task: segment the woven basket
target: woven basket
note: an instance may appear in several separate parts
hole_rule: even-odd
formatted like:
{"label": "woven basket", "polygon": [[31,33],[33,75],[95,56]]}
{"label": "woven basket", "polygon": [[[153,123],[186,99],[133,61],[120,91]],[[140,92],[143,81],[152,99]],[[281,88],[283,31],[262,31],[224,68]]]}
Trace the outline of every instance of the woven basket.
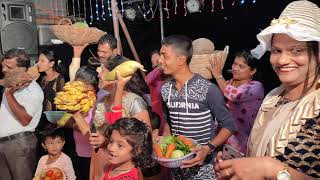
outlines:
{"label": "woven basket", "polygon": [[[100,30],[94,27],[83,28],[74,26],[72,26],[72,22],[68,19],[64,18],[60,20],[58,25],[55,25],[51,26],[51,29],[57,38],[71,45],[77,46],[82,45],[94,43],[97,43],[98,41],[101,37],[102,36],[106,34],[106,32]],[[69,23],[63,25],[61,24],[63,21],[67,21]]]}
{"label": "woven basket", "polygon": [[156,160],[157,160],[157,162],[161,165],[165,167],[172,168],[177,168],[182,166],[182,162],[186,160],[190,160],[190,159],[194,158],[195,154],[194,152],[190,152],[190,153],[180,158],[172,159],[164,158],[160,158],[156,156],[153,154],[152,153],[152,158]]}
{"label": "woven basket", "polygon": [[210,54],[197,55],[193,55],[190,63],[189,66],[192,72],[195,73],[199,74],[205,78],[208,79],[213,79],[211,71],[209,69],[211,66],[210,60],[214,58],[216,56],[222,56],[221,61],[222,59],[222,64],[224,64],[227,58],[228,54],[228,49],[224,49],[226,50],[215,50],[214,53]]}
{"label": "woven basket", "polygon": [[212,75],[209,69],[207,69],[211,66],[210,61],[210,60],[214,54],[205,54],[203,55],[193,55],[190,63],[189,66],[192,72],[195,73],[199,74],[205,78],[208,79],[212,79]]}

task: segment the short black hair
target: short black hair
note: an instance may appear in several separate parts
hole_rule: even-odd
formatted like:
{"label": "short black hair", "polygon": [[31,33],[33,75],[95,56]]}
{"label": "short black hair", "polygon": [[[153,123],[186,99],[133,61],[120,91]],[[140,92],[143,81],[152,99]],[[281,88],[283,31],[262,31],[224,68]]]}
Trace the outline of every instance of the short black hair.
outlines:
{"label": "short black hair", "polygon": [[14,49],[11,49],[5,52],[4,57],[4,59],[15,59],[17,63],[17,66],[20,67],[24,67],[29,68],[31,63],[30,61],[30,57],[29,56],[25,51],[26,50],[16,48],[12,48]]}
{"label": "short black hair", "polygon": [[152,151],[152,138],[150,130],[148,129],[148,125],[141,121],[135,118],[122,118],[118,120],[112,125],[107,128],[105,136],[106,136],[107,142],[109,142],[113,131],[116,130],[120,133],[121,136],[125,136],[127,140],[128,144],[132,145],[132,160],[134,163],[136,167],[144,168],[150,166],[152,161],[151,157]]}
{"label": "short black hair", "polygon": [[65,140],[65,137],[63,128],[59,128],[55,126],[50,126],[44,129],[44,130],[40,132],[41,136],[41,142],[44,143],[45,143],[45,142],[48,137],[55,138],[59,137],[63,140]]}
{"label": "short black hair", "polygon": [[91,67],[87,66],[81,66],[77,71],[75,75],[75,79],[78,80],[82,80],[86,83],[90,84],[91,85],[95,88],[96,92],[98,90],[98,86],[99,82],[98,73],[96,70]]}
{"label": "short black hair", "polygon": [[101,44],[101,45],[104,44],[108,44],[112,50],[116,49],[117,47],[117,41],[116,39],[113,35],[107,34],[105,35],[104,35],[99,39],[98,44],[98,45]]}
{"label": "short black hair", "polygon": [[184,35],[172,35],[167,37],[166,37],[161,41],[161,45],[166,46],[172,46],[174,51],[179,55],[183,55],[186,56],[186,60],[187,64],[189,64],[191,60],[193,54],[193,50],[192,41],[191,39]]}
{"label": "short black hair", "polygon": [[257,69],[259,64],[259,62],[256,58],[255,59],[252,55],[248,50],[241,50],[237,52],[236,51],[235,57],[243,57],[245,59],[245,63],[249,66],[251,70]]}

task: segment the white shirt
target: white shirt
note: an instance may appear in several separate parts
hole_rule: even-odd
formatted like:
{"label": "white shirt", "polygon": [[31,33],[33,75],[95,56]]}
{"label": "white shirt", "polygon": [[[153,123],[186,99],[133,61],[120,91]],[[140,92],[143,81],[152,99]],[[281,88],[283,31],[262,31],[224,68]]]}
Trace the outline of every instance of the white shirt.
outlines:
{"label": "white shirt", "polygon": [[42,111],[42,105],[44,97],[43,92],[41,88],[37,82],[33,81],[28,86],[22,89],[15,92],[14,95],[18,103],[24,107],[26,111],[32,118],[31,122],[27,126],[23,126],[16,118],[11,111],[7,102],[6,96],[3,94],[0,110],[0,137],[3,137],[11,135],[22,132],[29,131],[33,132],[38,124],[39,123]]}

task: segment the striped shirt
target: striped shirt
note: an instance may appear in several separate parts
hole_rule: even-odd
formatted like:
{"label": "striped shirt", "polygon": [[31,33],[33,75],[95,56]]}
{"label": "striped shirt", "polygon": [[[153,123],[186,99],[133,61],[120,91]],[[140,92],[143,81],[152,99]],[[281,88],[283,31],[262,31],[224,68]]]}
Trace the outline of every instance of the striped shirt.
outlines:
{"label": "striped shirt", "polygon": [[182,88],[180,91],[177,91],[174,80],[169,81],[164,84],[161,91],[162,97],[168,108],[172,134],[181,134],[196,141],[201,144],[205,144],[213,138],[216,134],[215,118],[217,121],[219,127],[228,128],[232,133],[234,130],[234,122],[232,117],[225,105],[224,98],[217,86],[203,78],[199,75],[195,74]]}

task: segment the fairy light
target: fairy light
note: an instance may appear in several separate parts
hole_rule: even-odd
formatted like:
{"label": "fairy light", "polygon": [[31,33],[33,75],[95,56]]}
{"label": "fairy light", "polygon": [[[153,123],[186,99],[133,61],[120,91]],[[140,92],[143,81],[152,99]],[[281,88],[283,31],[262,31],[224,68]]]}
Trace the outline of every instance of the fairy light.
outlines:
{"label": "fairy light", "polygon": [[253,4],[256,3],[256,0],[253,0],[252,2]]}
{"label": "fairy light", "polygon": [[224,7],[223,0],[220,0],[221,4],[221,8],[223,11]]}
{"label": "fairy light", "polygon": [[167,10],[167,19],[171,18],[170,17],[168,6],[168,0],[166,0],[166,5],[165,9]]}
{"label": "fairy light", "polygon": [[91,0],[89,0],[90,14],[90,20],[89,24],[91,25],[93,22],[93,13]]}
{"label": "fairy light", "polygon": [[188,15],[187,14],[187,13],[186,0],[184,0],[184,12],[185,10],[184,16]]}
{"label": "fairy light", "polygon": [[177,0],[175,0],[175,10],[174,14],[177,15],[177,6],[178,8]]}
{"label": "fairy light", "polygon": [[83,2],[84,6],[83,4],[84,8],[84,21],[85,23],[87,18],[86,11],[86,2],[85,1],[87,0],[84,0],[84,4]]}
{"label": "fairy light", "polygon": [[124,7],[123,0],[120,1],[121,7],[121,12],[123,18],[124,12]]}
{"label": "fairy light", "polygon": [[102,17],[101,15],[102,19],[103,20],[105,21],[106,20],[105,17],[105,11],[104,0],[100,0],[103,2],[101,2],[102,10]]}
{"label": "fairy light", "polygon": [[111,6],[111,2],[110,1],[112,0],[107,0],[108,10],[110,18],[111,16],[112,18]]}
{"label": "fairy light", "polygon": [[96,3],[95,7],[96,5],[96,20],[100,20],[99,13],[99,9],[98,0],[95,0]]}
{"label": "fairy light", "polygon": [[240,3],[243,4],[245,3],[245,0],[241,0]]}
{"label": "fairy light", "polygon": [[212,0],[211,5],[212,7],[211,12],[214,12],[214,0]]}
{"label": "fairy light", "polygon": [[79,0],[77,0],[78,14],[79,16],[77,17],[81,18],[81,9]]}

